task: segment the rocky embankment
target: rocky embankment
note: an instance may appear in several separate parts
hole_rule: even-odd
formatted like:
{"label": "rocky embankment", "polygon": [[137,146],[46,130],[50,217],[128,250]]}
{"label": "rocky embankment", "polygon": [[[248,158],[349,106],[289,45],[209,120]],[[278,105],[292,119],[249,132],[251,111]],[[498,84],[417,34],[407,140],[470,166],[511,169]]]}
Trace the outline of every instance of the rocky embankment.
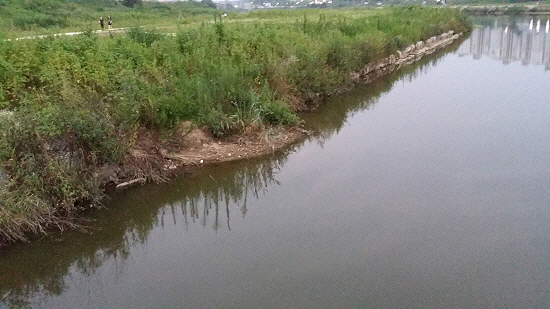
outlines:
{"label": "rocky embankment", "polygon": [[376,62],[370,63],[357,72],[352,74],[352,79],[357,82],[369,82],[383,75],[419,60],[424,56],[432,53],[439,49],[444,47],[452,43],[464,33],[456,33],[452,30],[439,35],[432,37],[424,41],[419,41],[391,55]]}

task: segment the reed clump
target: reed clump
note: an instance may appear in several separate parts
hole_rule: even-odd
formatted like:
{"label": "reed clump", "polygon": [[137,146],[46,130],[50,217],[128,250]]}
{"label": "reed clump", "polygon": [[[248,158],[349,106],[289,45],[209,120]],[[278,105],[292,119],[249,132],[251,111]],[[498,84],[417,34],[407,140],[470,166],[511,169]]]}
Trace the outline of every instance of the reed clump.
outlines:
{"label": "reed clump", "polygon": [[169,131],[182,121],[191,121],[206,128],[215,136],[222,137],[242,132],[251,128],[295,124],[299,121],[295,111],[311,102],[332,94],[351,84],[350,75],[367,63],[386,56],[414,42],[451,30],[462,32],[470,29],[466,18],[457,11],[449,9],[409,7],[360,12],[328,11],[312,14],[307,11],[278,12],[279,15],[289,14],[291,22],[278,21],[205,23],[168,35],[158,30],[131,29],[123,36],[99,37],[90,31],[75,37],[49,37],[42,39],[14,41],[0,41],[0,188],[0,242],[25,240],[29,233],[46,233],[47,228],[66,226],[86,208],[98,206],[102,194],[99,188],[102,181],[96,172],[107,164],[120,164],[133,145],[138,130]]}

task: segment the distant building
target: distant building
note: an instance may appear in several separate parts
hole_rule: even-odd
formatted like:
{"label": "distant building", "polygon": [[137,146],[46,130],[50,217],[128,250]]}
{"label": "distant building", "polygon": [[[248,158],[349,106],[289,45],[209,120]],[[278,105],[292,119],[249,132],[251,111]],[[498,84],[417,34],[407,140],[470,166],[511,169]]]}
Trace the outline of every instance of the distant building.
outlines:
{"label": "distant building", "polygon": [[238,0],[229,0],[225,1],[214,1],[218,9],[228,10],[228,9],[249,10],[254,8],[252,3],[250,2]]}
{"label": "distant building", "polygon": [[510,63],[516,61],[521,61],[523,65],[545,65],[546,69],[550,69],[550,35],[543,28],[538,33],[534,27],[530,29],[529,23],[521,23],[517,24],[509,24],[495,25],[492,27],[474,29],[469,39],[462,44],[458,51],[459,55],[472,55],[475,60],[485,56],[501,60],[505,63]]}

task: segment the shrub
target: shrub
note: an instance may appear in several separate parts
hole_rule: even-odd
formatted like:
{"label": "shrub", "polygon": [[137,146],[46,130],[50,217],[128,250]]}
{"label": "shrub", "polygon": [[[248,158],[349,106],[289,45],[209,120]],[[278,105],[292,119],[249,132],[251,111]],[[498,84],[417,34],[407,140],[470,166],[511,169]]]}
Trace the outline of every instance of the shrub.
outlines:
{"label": "shrub", "polygon": [[133,7],[137,5],[143,5],[142,0],[122,0],[121,2],[124,6],[129,7]]}
{"label": "shrub", "polygon": [[146,45],[148,47],[150,47],[152,43],[161,39],[164,35],[156,30],[144,30],[140,28],[134,27],[132,28],[131,28],[127,31],[128,37],[135,41],[135,42]]}
{"label": "shrub", "polygon": [[261,110],[261,116],[267,123],[274,124],[278,124],[282,125],[295,123],[298,122],[297,116],[289,110],[288,106],[283,102],[265,102]]}

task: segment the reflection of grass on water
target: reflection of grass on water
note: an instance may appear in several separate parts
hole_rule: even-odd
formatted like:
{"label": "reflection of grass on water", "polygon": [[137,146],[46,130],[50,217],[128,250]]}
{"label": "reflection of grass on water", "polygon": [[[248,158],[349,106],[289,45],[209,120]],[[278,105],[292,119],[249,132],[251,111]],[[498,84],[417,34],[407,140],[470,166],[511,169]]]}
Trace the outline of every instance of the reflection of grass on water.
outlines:
{"label": "reflection of grass on water", "polygon": [[336,102],[329,102],[320,106],[318,111],[314,113],[301,115],[305,120],[308,128],[314,131],[310,138],[322,146],[332,135],[339,133],[349,118],[361,111],[367,110],[374,107],[381,95],[390,91],[396,83],[404,80],[410,82],[420,76],[426,74],[431,68],[436,66],[441,60],[443,55],[457,50],[461,43],[455,43],[449,47],[438,51],[433,54],[378,79],[370,83],[366,86],[358,86],[356,89],[332,99]]}
{"label": "reflection of grass on water", "polygon": [[204,226],[208,225],[207,218],[213,211],[215,215],[212,225],[213,229],[217,231],[221,227],[220,220],[220,210],[224,211],[227,221],[227,226],[230,231],[230,205],[233,204],[237,205],[241,216],[244,217],[248,210],[248,202],[249,198],[259,198],[259,195],[267,192],[268,187],[281,184],[275,178],[275,174],[282,167],[286,160],[286,155],[282,155],[270,160],[263,160],[255,165],[246,165],[235,172],[223,174],[222,177],[214,177],[209,175],[200,179],[195,179],[191,182],[187,183],[186,194],[181,200],[171,203],[162,210],[161,218],[164,219],[165,209],[170,208],[174,220],[176,220],[176,214],[177,208],[180,208],[185,220],[185,225],[189,225],[189,219],[193,222],[199,222]]}
{"label": "reflection of grass on water", "polygon": [[230,231],[231,206],[237,207],[239,214],[244,217],[248,210],[248,202],[250,198],[257,198],[272,186],[280,184],[274,176],[286,161],[287,153],[281,153],[270,159],[258,160],[250,165],[250,161],[229,165],[214,177],[206,172],[189,179],[184,179],[185,183],[177,182],[147,186],[139,190],[124,192],[121,197],[125,203],[101,212],[94,225],[88,229],[94,233],[69,232],[64,235],[54,235],[52,239],[17,245],[0,258],[0,295],[8,294],[4,302],[11,307],[30,307],[29,298],[34,302],[62,294],[68,286],[65,280],[73,274],[87,276],[91,275],[107,262],[117,264],[116,269],[124,270],[125,261],[130,254],[131,248],[140,243],[145,243],[151,230],[158,226],[164,226],[167,220],[173,220],[174,224],[183,217],[185,228],[191,223],[197,222],[205,226],[209,224],[207,217],[214,215],[211,227],[216,231],[225,223]]}
{"label": "reflection of grass on water", "polygon": [[[280,184],[274,177],[286,162],[290,149],[269,159],[260,159],[202,169],[199,175],[164,184],[146,186],[137,190],[130,190],[114,198],[114,206],[105,211],[101,211],[95,223],[90,229],[93,233],[69,232],[62,235],[56,235],[50,240],[35,241],[32,245],[25,244],[14,247],[0,258],[0,296],[10,291],[6,299],[7,305],[29,307],[29,299],[35,301],[62,294],[67,287],[66,278],[72,274],[88,276],[93,274],[107,262],[116,264],[116,269],[122,270],[133,246],[146,242],[152,229],[158,226],[164,226],[170,219],[175,226],[182,219],[186,230],[193,222],[206,226],[210,225],[216,232],[225,226],[231,230],[230,219],[236,213],[244,217],[248,213],[248,201],[265,193],[271,186]],[[395,83],[404,79],[411,81],[434,66],[449,49],[446,49],[371,83],[367,88],[361,87],[347,94],[338,97],[338,104],[327,104],[320,106],[320,112],[306,116],[308,123],[317,130],[312,138],[322,143],[340,130],[349,117],[372,106],[383,93],[390,91]],[[60,243],[54,239],[64,237]]]}

